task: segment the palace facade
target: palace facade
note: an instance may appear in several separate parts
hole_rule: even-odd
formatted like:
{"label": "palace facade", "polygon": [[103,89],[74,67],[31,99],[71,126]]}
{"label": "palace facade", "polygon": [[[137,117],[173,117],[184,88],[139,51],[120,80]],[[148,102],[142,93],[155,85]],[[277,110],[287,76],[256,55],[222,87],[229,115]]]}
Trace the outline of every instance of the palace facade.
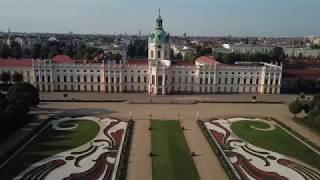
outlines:
{"label": "palace facade", "polygon": [[154,95],[178,93],[184,93],[188,94],[197,93],[250,93],[273,94],[280,93],[282,70],[282,65],[270,64],[262,62],[256,63],[239,62],[232,65],[223,64],[215,60],[214,57],[206,56],[199,57],[195,62],[178,60],[170,60],[170,35],[164,31],[160,14],[158,15],[155,31],[149,34],[148,41],[148,59],[142,60],[125,60],[118,64],[114,62],[110,61],[99,63],[79,63],[64,55],[60,55],[48,60],[21,59],[17,60],[13,59],[0,59],[0,73],[4,71],[12,74],[16,72],[23,74],[23,81],[31,83],[41,91],[86,91],[111,93],[115,92],[119,93],[124,92],[144,92]]}

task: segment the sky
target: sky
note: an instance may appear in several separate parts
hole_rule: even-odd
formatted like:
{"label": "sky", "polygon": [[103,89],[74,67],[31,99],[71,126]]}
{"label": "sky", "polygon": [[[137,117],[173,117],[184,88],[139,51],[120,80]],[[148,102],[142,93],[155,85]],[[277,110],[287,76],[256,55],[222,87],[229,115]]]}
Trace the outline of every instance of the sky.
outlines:
{"label": "sky", "polygon": [[118,34],[122,33],[137,34],[140,29],[143,34],[147,34],[153,30],[155,26],[155,20],[158,15],[158,8],[161,8],[161,13],[165,30],[171,34],[176,35],[180,35],[184,34],[196,36],[265,36],[288,37],[297,36],[320,35],[320,0],[148,0],[47,0],[0,0],[0,31],[7,31],[9,27],[14,32],[40,32],[67,33],[71,31],[75,33],[81,33]]}

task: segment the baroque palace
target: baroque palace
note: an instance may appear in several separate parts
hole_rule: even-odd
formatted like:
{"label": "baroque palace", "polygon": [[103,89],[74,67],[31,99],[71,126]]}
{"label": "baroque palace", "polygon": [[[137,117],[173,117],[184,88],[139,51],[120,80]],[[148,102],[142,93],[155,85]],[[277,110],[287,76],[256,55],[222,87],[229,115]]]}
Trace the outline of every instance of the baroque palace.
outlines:
{"label": "baroque palace", "polygon": [[118,64],[109,61],[100,63],[79,63],[74,61],[67,56],[63,55],[59,55],[51,59],[46,60],[34,59],[0,59],[0,73],[4,71],[11,73],[17,72],[23,74],[23,81],[31,83],[41,91],[81,91],[104,92],[145,92],[154,95],[178,93],[184,93],[188,94],[197,93],[250,93],[273,94],[280,93],[282,70],[282,65],[270,64],[262,62],[256,63],[247,63],[223,64],[217,61],[212,56],[203,56],[196,59],[194,63],[190,61],[178,61],[170,60],[170,35],[164,31],[160,14],[158,15],[155,31],[149,34],[148,41],[148,59],[144,60],[126,60]]}

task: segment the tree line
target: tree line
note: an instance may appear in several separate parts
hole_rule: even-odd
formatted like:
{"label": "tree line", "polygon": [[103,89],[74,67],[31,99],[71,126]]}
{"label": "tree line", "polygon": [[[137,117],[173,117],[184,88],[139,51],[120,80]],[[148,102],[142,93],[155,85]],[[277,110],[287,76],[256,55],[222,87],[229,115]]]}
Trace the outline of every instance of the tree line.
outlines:
{"label": "tree line", "polygon": [[286,57],[281,47],[276,47],[269,53],[261,53],[259,52],[250,54],[250,53],[245,54],[237,53],[223,53],[217,52],[219,53],[214,53],[215,58],[219,61],[226,64],[232,64],[236,62],[237,61],[241,61],[256,62],[260,61],[269,63],[272,62],[282,62]]}
{"label": "tree line", "polygon": [[92,47],[88,47],[83,44],[79,45],[80,46],[65,45],[64,43],[54,42],[49,42],[44,44],[40,44],[38,43],[33,45],[30,49],[28,48],[21,48],[19,44],[17,42],[13,41],[12,42],[11,46],[5,45],[0,46],[0,57],[3,58],[10,58],[8,57],[19,59],[21,58],[48,59],[52,58],[57,55],[67,55],[74,59],[78,60],[83,59],[91,60],[95,58],[98,54],[103,53],[103,50],[98,48]]}

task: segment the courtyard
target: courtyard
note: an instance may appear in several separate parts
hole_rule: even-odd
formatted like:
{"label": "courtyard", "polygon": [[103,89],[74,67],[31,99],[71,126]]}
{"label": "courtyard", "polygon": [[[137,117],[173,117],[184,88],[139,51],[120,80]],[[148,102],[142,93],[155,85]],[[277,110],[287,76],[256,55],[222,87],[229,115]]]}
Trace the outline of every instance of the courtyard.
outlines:
{"label": "courtyard", "polygon": [[[164,158],[168,159],[169,156],[161,156],[161,149],[160,153],[153,147],[164,146],[168,146],[168,148],[176,148],[173,144],[166,142],[158,142],[157,138],[162,139],[169,138],[165,136],[157,137],[151,133],[157,133],[157,129],[150,131],[150,127],[158,126],[155,119],[168,120],[179,120],[181,127],[185,127],[183,131],[179,128],[175,128],[177,133],[182,133],[174,136],[183,137],[175,140],[184,150],[178,154],[187,158],[184,159],[186,168],[192,175],[193,179],[209,180],[213,177],[217,179],[229,179],[219,160],[197,123],[198,118],[202,121],[206,122],[214,117],[227,115],[237,117],[257,116],[258,117],[273,117],[275,118],[303,136],[313,143],[319,146],[320,142],[319,134],[295,121],[292,120],[292,116],[288,111],[286,104],[265,104],[243,103],[239,104],[233,103],[208,103],[186,104],[132,104],[125,102],[42,102],[34,113],[41,115],[45,114],[56,117],[57,119],[69,117],[92,117],[100,119],[108,118],[122,121],[124,122],[130,120],[130,115],[135,122],[132,139],[128,164],[127,178],[133,180],[140,179],[144,180],[155,179],[156,173],[161,174],[161,168],[181,162],[179,159],[167,164],[161,164],[164,166],[155,165],[156,158]],[[15,167],[17,171],[7,171],[17,175],[29,165],[36,163],[39,159],[45,159],[56,153],[66,152],[74,147],[58,147],[62,145],[51,144],[31,143],[22,153],[41,151],[37,146],[57,146],[53,152],[40,152],[41,156],[30,160],[19,159],[20,153],[8,163],[8,168],[12,162],[23,162],[21,167]],[[68,143],[68,146],[77,146],[94,137],[96,129],[92,131],[83,133],[83,137],[79,138],[75,133],[66,133],[76,141],[84,141],[82,142]],[[58,134],[57,137],[40,137],[33,142],[44,141],[50,141],[45,138],[61,138]],[[313,165],[317,169],[316,153],[307,158],[316,161]],[[61,126],[68,128],[71,124],[66,122]],[[235,124],[236,129],[241,129],[244,125],[239,125]],[[83,120],[83,123],[91,124],[90,121]],[[258,128],[265,128],[264,125],[257,125]],[[191,156],[191,152],[195,152],[196,156]],[[91,129],[97,128],[93,123]],[[58,141],[65,142],[64,137]],[[246,134],[242,134],[242,138],[246,138]],[[154,153],[155,156],[150,157],[150,153]],[[245,141],[251,142],[250,138]],[[78,128],[82,128],[81,123]],[[47,129],[42,132],[46,133]],[[174,152],[167,152],[169,154]]]}

